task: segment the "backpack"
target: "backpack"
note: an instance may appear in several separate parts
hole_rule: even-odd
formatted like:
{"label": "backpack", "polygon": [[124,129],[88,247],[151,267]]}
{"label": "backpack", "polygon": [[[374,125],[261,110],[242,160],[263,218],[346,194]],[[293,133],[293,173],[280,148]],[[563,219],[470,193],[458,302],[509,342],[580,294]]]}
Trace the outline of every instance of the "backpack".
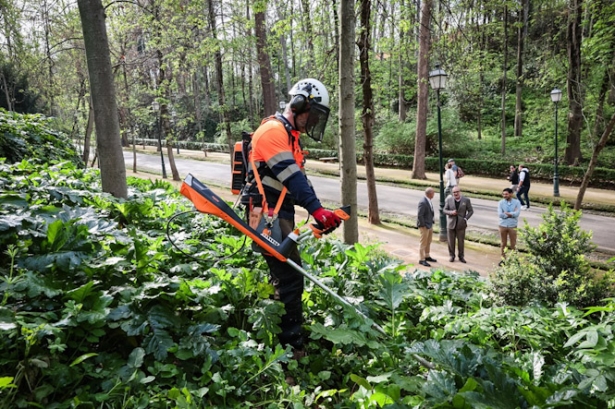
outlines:
{"label": "backpack", "polygon": [[457,178],[461,178],[465,176],[465,174],[461,167],[458,166],[457,169]]}
{"label": "backpack", "polygon": [[251,152],[251,140],[253,133],[244,131],[242,133],[242,141],[236,142],[234,146],[231,179],[231,192],[235,195],[239,195],[246,183],[247,172],[250,150]]}

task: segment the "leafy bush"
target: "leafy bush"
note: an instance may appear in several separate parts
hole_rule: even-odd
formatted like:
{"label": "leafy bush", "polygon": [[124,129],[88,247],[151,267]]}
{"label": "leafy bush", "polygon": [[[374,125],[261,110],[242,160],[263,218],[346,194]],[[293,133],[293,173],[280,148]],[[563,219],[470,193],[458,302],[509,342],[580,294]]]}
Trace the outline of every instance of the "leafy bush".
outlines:
{"label": "leafy bush", "polygon": [[68,161],[79,166],[82,162],[68,137],[62,133],[54,131],[47,126],[50,120],[40,115],[24,115],[10,112],[0,109],[0,157],[5,158],[9,164],[27,160],[36,163],[48,163],[54,161]]}
{"label": "leafy bush", "polygon": [[375,147],[378,151],[392,154],[413,155],[416,129],[416,124],[408,122],[402,123],[394,121],[383,124],[375,138]]}
{"label": "leafy bush", "polygon": [[615,276],[611,270],[601,277],[595,277],[585,256],[593,250],[594,246],[591,241],[591,232],[582,231],[579,226],[581,211],[575,211],[562,202],[560,212],[555,212],[551,204],[543,215],[543,222],[536,228],[530,227],[526,220],[519,237],[527,243],[528,255],[515,252],[508,254],[505,265],[497,269],[491,276],[493,290],[500,302],[510,305],[526,305],[532,302],[545,303],[551,306],[558,302],[566,302],[576,306],[584,306],[599,305],[602,299],[615,295]]}
{"label": "leafy bush", "polygon": [[[242,247],[244,238],[222,221],[208,216],[194,217],[190,205],[168,183],[129,178],[129,200],[114,198],[101,192],[98,172],[66,166],[33,166],[25,162],[10,166],[0,163],[0,249],[0,318],[0,408],[31,407],[63,408],[86,407],[122,408],[333,407],[373,408],[573,407],[602,408],[615,400],[615,372],[612,353],[615,300],[585,312],[566,306],[523,308],[493,307],[486,282],[475,274],[457,274],[438,270],[410,273],[374,246],[346,245],[338,241],[310,240],[302,245],[303,266],[335,292],[344,296],[367,316],[367,320],[337,304],[325,293],[308,281],[303,298],[309,339],[303,359],[291,360],[292,352],[279,346],[276,336],[283,305],[272,299],[273,289],[266,281],[268,271],[261,257]],[[383,336],[371,325],[376,322],[388,336]],[[286,382],[287,375],[295,379],[295,386]]]}

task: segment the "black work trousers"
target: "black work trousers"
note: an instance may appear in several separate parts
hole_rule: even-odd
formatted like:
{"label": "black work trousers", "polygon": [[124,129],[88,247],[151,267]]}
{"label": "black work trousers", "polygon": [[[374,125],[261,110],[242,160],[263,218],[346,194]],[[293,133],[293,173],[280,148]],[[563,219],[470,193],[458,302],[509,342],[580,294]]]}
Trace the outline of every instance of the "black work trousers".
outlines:
{"label": "black work trousers", "polygon": [[[303,320],[302,301],[302,294],[304,290],[304,279],[303,275],[285,263],[271,256],[264,256],[270,270],[271,278],[271,282],[275,288],[275,298],[284,304],[286,313],[282,318],[280,326],[282,331],[278,336],[281,343],[285,345],[290,345],[296,349],[301,349],[304,343],[302,329]],[[282,239],[286,238],[294,228],[294,221],[280,218],[279,223],[282,233]],[[301,267],[300,253],[296,247],[288,257]]]}

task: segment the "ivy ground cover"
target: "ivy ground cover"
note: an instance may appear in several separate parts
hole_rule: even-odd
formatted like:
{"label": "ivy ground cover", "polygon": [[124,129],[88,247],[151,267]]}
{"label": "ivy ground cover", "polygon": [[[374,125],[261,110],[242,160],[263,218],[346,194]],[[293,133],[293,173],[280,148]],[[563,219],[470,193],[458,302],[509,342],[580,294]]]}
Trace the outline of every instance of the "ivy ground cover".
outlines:
{"label": "ivy ground cover", "polygon": [[328,295],[308,284],[303,300],[306,312],[307,356],[297,360],[277,342],[278,323],[284,307],[273,299],[265,263],[244,244],[244,238],[220,220],[189,212],[191,206],[169,184],[130,178],[130,198],[122,201],[101,192],[97,171],[79,169],[69,163],[34,165],[24,162],[0,166],[0,408],[496,408],[602,408],[615,406],[615,341],[613,337],[615,299],[602,306],[580,310],[561,304],[552,309],[537,305],[528,308],[494,307],[488,285],[476,275],[460,275],[438,270],[401,274],[406,269],[371,246],[347,246],[335,241],[310,241],[301,248],[305,267],[386,330],[386,337],[371,329],[370,323],[337,305]]}

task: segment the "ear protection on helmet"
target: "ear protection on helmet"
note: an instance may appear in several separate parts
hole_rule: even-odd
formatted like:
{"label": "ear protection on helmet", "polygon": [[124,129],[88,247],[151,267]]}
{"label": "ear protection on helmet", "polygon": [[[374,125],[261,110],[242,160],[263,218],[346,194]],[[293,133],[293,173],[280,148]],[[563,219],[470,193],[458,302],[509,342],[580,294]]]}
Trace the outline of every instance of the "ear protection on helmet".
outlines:
{"label": "ear protection on helmet", "polygon": [[312,84],[307,84],[303,87],[295,94],[290,102],[290,107],[292,111],[297,114],[300,114],[309,110],[310,105],[309,100],[310,95],[312,90]]}

